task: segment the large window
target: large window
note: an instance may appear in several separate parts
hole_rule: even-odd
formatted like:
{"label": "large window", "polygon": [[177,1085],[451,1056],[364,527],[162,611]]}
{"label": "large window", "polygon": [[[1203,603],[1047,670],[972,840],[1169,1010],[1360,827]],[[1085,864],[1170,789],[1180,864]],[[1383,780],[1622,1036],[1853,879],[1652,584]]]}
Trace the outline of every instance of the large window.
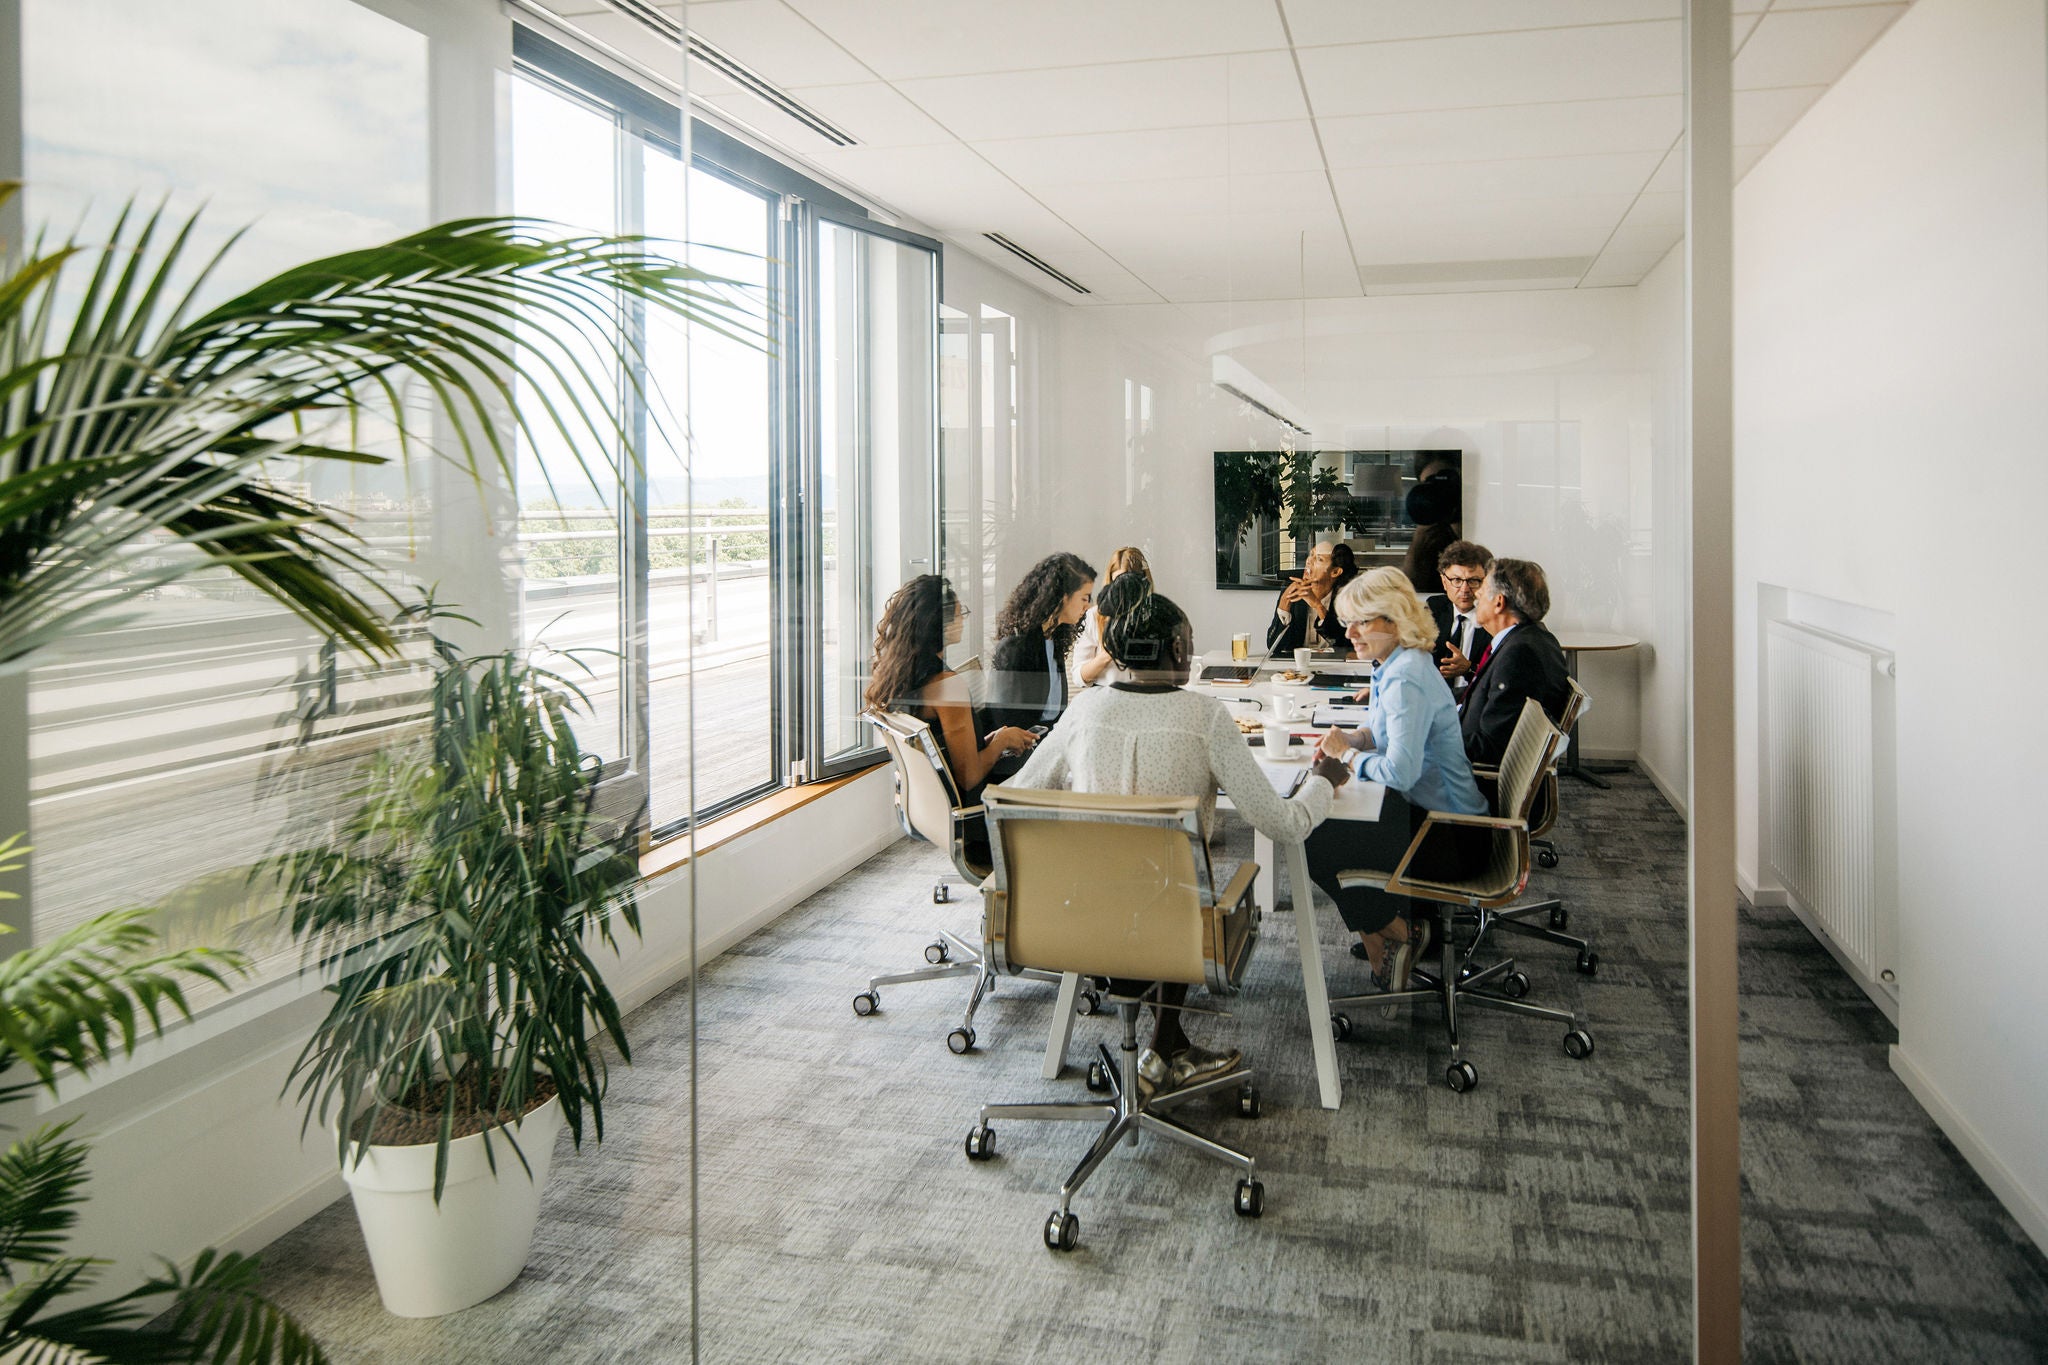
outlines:
{"label": "large window", "polygon": [[779,163],[710,130],[697,130],[685,190],[674,109],[522,31],[513,130],[514,202],[522,213],[675,241],[679,258],[738,284],[757,305],[770,345],[756,347],[707,327],[678,327],[659,318],[621,317],[644,338],[645,374],[621,376],[622,405],[645,430],[648,461],[613,489],[591,489],[574,450],[523,451],[518,494],[525,567],[521,620],[528,642],[593,651],[591,746],[605,758],[613,786],[644,802],[655,838],[795,780],[820,778],[873,761],[878,751],[858,716],[878,610],[907,575],[931,571],[936,535],[936,244],[867,220],[859,208]]}

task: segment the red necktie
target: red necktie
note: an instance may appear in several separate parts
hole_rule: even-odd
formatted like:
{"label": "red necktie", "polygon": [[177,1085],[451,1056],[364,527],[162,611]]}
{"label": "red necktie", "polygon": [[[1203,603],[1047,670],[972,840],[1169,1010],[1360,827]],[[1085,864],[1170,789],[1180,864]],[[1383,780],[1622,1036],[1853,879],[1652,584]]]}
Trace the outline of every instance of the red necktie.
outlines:
{"label": "red necktie", "polygon": [[1472,678],[1475,683],[1479,675],[1485,668],[1493,652],[1494,642],[1490,639],[1488,644],[1479,657],[1472,671]]}

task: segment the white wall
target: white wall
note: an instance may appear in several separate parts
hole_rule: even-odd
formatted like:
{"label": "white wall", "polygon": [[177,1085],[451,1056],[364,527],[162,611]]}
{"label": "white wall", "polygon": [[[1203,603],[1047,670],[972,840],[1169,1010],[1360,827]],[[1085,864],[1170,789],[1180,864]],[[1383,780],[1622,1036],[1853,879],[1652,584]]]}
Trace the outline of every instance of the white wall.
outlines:
{"label": "white wall", "polygon": [[[1268,595],[1214,588],[1212,451],[1277,448],[1278,426],[1213,386],[1211,356],[1230,354],[1308,418],[1318,449],[1459,445],[1467,451],[1467,533],[1499,554],[1538,560],[1552,579],[1552,624],[1645,633],[1650,613],[1650,387],[1637,355],[1634,290],[1592,290],[1391,297],[1270,304],[1072,308],[1063,313],[1059,442],[1047,457],[1047,502],[1038,532],[1046,548],[1070,548],[1099,563],[1126,541],[1145,547],[1163,589],[1190,612],[1201,648],[1220,648],[1236,630],[1262,640],[1273,602]],[[1588,753],[1633,756],[1638,734],[1636,659],[1625,655],[1583,657],[1581,675],[1596,699],[1584,732]],[[1506,423],[1554,424],[1579,446],[1577,459],[1520,456],[1508,468]],[[1155,420],[1150,432],[1132,432],[1126,422],[1126,383],[1151,387]]]}
{"label": "white wall", "polygon": [[2048,640],[2029,625],[2026,579],[2048,497],[2048,103],[2043,6],[2036,0],[1919,0],[1746,178],[1736,197],[1736,397],[1740,866],[1754,880],[1758,858],[1757,601],[1766,584],[1891,614],[1896,619],[1901,925],[1900,1038],[1893,1065],[2038,1241],[2048,1244],[2048,1002],[2039,982],[2048,939],[2033,848],[2048,724],[2041,707],[2011,694],[2048,671]]}
{"label": "white wall", "polygon": [[1690,533],[1688,375],[1685,346],[1683,246],[1673,249],[1635,289],[1637,346],[1650,389],[1649,488],[1652,551],[1648,580],[1649,605],[1639,631],[1644,643],[1638,651],[1642,721],[1637,761],[1678,811],[1685,812],[1689,777],[1688,688],[1689,681]]}

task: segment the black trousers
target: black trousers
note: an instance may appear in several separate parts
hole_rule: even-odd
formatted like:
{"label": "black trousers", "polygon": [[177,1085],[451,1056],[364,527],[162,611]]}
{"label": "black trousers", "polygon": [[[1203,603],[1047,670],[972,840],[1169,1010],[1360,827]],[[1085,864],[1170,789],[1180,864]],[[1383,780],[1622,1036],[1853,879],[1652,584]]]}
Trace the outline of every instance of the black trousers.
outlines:
{"label": "black trousers", "polygon": [[[1399,792],[1387,790],[1378,821],[1327,820],[1310,833],[1304,845],[1311,878],[1336,904],[1347,928],[1358,933],[1378,933],[1399,915],[1411,915],[1436,903],[1394,895],[1372,888],[1341,889],[1337,881],[1338,872],[1361,869],[1392,873],[1430,812],[1407,801]],[[1409,871],[1418,877],[1441,876],[1457,870],[1469,860],[1485,856],[1490,839],[1488,830],[1440,826]]]}

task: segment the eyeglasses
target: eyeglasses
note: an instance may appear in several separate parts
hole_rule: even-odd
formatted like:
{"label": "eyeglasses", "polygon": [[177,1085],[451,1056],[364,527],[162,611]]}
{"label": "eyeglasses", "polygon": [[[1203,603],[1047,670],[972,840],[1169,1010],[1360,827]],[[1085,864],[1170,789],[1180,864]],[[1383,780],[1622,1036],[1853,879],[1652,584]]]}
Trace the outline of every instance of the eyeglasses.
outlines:
{"label": "eyeglasses", "polygon": [[1443,581],[1448,585],[1472,588],[1476,590],[1484,583],[1485,579],[1484,575],[1476,577],[1462,576],[1445,573],[1440,575]]}

